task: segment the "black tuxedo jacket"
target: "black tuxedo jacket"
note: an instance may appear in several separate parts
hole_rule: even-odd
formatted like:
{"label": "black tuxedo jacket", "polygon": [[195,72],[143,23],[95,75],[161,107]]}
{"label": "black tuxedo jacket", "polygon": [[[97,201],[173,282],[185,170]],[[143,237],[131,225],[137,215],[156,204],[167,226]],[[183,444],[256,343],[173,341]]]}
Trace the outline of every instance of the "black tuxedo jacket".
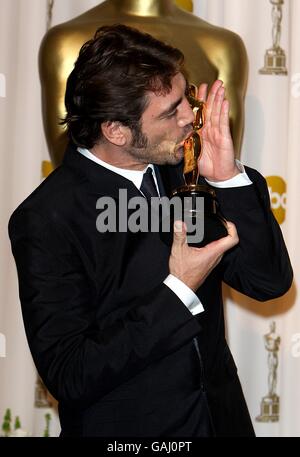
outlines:
{"label": "black tuxedo jacket", "polygon": [[[119,188],[127,188],[128,198],[141,195],[132,183],[79,154],[74,148],[69,147],[62,166],[52,173],[19,207],[10,218],[9,231],[18,273],[21,304],[28,342],[38,371],[50,391],[59,401],[59,411],[63,436],[187,436],[245,436],[254,434],[238,378],[236,367],[225,339],[221,289],[221,281],[258,300],[267,300],[283,294],[291,286],[292,270],[280,230],[270,210],[268,192],[264,179],[255,171],[247,168],[252,186],[216,190],[224,217],[236,223],[240,244],[226,254],[197,292],[206,311],[194,317],[176,295],[163,282],[167,275],[170,247],[163,243],[157,233],[99,233],[96,229],[97,210],[95,201],[102,196],[112,196],[117,203]],[[166,192],[179,185],[182,179],[180,167],[160,167],[160,177]]]}

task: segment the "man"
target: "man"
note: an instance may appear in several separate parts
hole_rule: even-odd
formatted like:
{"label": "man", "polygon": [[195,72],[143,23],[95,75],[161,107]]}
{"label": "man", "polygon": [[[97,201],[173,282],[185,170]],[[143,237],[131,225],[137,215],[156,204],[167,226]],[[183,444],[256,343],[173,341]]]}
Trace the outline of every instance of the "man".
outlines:
{"label": "man", "polygon": [[194,117],[186,97],[186,80],[183,74],[183,57],[180,51],[125,25],[101,27],[93,39],[84,45],[68,81],[66,93],[66,122],[72,143],[68,149],[63,164],[13,213],[9,228],[13,251],[18,269],[21,302],[28,341],[39,373],[49,390],[58,399],[62,436],[252,436],[253,430],[232,357],[225,340],[221,290],[221,281],[261,301],[282,295],[291,286],[292,270],[280,230],[271,212],[266,184],[259,174],[236,163],[229,127],[229,108],[221,81],[216,81],[206,98],[207,85],[200,85],[199,98],[206,101],[206,123],[202,130],[203,150],[199,165],[202,177],[215,186],[223,214],[231,222],[227,223],[228,236],[199,249],[186,245],[186,226],[177,220],[171,249],[155,232],[97,231],[96,226],[98,198],[109,196],[121,207],[120,189],[126,190],[127,198],[147,196],[144,184],[149,167],[155,175],[153,187],[161,197],[182,183],[183,142],[190,133]]}

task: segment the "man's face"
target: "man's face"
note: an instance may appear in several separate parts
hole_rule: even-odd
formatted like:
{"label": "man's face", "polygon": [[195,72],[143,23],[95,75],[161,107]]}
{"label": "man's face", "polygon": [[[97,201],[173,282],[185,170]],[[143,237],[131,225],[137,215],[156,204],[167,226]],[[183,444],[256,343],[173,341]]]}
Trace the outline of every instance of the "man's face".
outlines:
{"label": "man's face", "polygon": [[182,74],[179,73],[172,78],[172,90],[167,94],[156,94],[153,92],[149,92],[148,97],[148,105],[141,118],[141,131],[137,142],[134,137],[132,144],[128,150],[128,154],[137,159],[142,163],[169,164],[177,164],[183,159],[183,145],[185,138],[192,132],[192,124],[194,120],[194,114],[185,96],[186,88],[186,81]]}

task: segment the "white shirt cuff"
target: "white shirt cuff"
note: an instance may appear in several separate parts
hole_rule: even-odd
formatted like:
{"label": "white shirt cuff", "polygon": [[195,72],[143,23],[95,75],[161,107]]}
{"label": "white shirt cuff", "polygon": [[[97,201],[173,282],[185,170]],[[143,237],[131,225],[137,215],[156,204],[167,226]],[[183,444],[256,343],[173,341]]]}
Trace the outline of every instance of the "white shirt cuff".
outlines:
{"label": "white shirt cuff", "polygon": [[241,173],[237,175],[230,179],[223,181],[216,182],[210,181],[206,179],[207,183],[214,187],[219,188],[224,188],[241,187],[249,185],[253,184],[252,183],[252,182],[245,171],[245,169],[243,165],[240,161],[236,159],[235,161],[237,166]]}
{"label": "white shirt cuff", "polygon": [[193,315],[195,315],[204,311],[204,309],[199,299],[195,293],[184,283],[172,274],[169,274],[165,280],[164,279],[164,284],[168,286],[178,297],[180,299]]}

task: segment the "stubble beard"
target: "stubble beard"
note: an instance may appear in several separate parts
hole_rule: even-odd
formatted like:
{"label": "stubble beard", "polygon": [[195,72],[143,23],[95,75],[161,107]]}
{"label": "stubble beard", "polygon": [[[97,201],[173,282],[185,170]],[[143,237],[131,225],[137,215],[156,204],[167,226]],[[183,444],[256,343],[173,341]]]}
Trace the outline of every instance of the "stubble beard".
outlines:
{"label": "stubble beard", "polygon": [[156,143],[150,144],[148,137],[140,130],[134,133],[131,145],[128,151],[129,154],[143,163],[147,164],[151,163],[159,165],[176,165],[182,161],[184,153],[183,148],[183,139],[190,130],[190,128],[186,128],[183,137],[178,140],[164,140]]}

